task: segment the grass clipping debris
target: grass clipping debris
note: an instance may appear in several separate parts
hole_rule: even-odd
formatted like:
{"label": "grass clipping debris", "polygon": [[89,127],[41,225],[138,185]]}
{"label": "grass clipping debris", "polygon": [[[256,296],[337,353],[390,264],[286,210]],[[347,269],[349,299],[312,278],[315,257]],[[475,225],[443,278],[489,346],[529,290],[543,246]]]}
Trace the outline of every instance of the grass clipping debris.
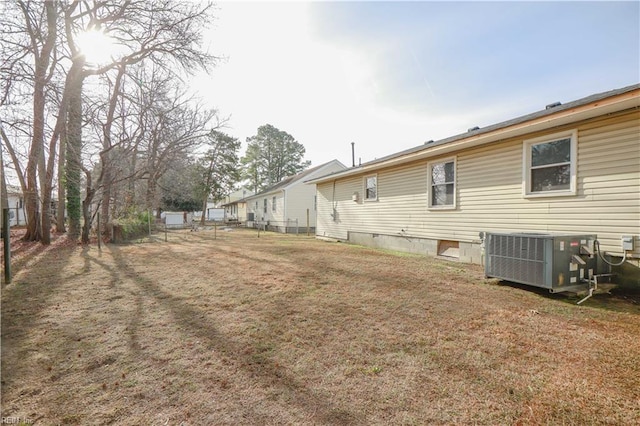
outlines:
{"label": "grass clipping debris", "polygon": [[230,232],[174,231],[168,237],[145,243],[96,247],[61,243],[18,260],[13,283],[2,288],[2,417],[35,424],[325,424],[631,424],[640,419],[640,309],[631,303],[600,307],[597,297],[578,307],[559,296],[484,280],[481,267],[410,255],[403,255],[298,236],[234,229]]}

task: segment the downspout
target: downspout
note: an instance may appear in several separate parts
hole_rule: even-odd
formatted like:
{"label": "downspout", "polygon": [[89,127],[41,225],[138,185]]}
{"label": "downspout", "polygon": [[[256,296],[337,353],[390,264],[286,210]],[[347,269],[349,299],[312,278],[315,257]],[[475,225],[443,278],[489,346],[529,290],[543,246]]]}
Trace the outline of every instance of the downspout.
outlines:
{"label": "downspout", "polygon": [[283,194],[283,220],[285,223],[285,235],[286,233],[286,229],[288,224],[287,211],[286,191],[287,190],[283,188],[282,190]]}

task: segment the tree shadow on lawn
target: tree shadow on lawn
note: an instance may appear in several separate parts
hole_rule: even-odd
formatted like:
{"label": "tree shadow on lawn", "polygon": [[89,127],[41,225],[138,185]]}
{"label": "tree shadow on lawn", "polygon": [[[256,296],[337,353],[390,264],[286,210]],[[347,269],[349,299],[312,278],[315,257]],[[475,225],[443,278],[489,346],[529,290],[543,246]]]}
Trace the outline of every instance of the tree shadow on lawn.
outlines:
{"label": "tree shadow on lawn", "polygon": [[[12,283],[2,288],[2,315],[1,319],[2,333],[2,363],[1,367],[3,406],[7,388],[22,382],[21,377],[24,365],[27,361],[30,345],[27,341],[37,326],[43,311],[52,304],[51,297],[60,286],[65,276],[65,267],[72,256],[78,256],[78,251],[73,247],[54,248],[43,255],[25,270],[21,269],[22,264],[17,268]],[[35,248],[34,252],[41,253],[46,250],[46,245],[41,248]]]}
{"label": "tree shadow on lawn", "polygon": [[[125,276],[132,277],[143,294],[152,298],[165,308],[169,310],[184,329],[207,344],[208,349],[216,352],[230,359],[238,360],[239,367],[244,369],[265,388],[274,387],[281,389],[283,393],[296,395],[290,401],[307,414],[312,423],[339,424],[353,424],[358,423],[356,416],[351,412],[334,407],[331,402],[324,397],[315,393],[302,383],[285,371],[271,359],[261,355],[258,360],[255,353],[260,351],[260,342],[256,342],[255,351],[247,351],[246,346],[220,332],[210,321],[203,323],[202,314],[179,298],[164,290],[150,279],[140,276],[126,261],[118,247],[110,246],[109,248],[117,266]],[[140,347],[135,343],[137,339],[137,324],[141,323],[139,318],[131,323],[131,349],[140,352],[139,356],[144,357]],[[144,313],[140,304],[135,314],[141,317]]]}

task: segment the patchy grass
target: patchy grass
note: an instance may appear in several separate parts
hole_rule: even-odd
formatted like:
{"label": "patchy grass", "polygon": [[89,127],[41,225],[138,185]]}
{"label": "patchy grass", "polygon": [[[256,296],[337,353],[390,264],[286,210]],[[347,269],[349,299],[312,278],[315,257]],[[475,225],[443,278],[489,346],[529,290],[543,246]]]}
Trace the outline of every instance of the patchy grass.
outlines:
{"label": "patchy grass", "polygon": [[408,424],[634,424],[640,416],[640,307],[632,302],[598,296],[577,307],[564,298],[483,279],[481,267],[416,256],[407,256],[307,238],[235,229],[229,232],[199,231],[170,232],[167,244],[160,238],[154,243],[84,247],[56,241],[54,249],[32,249],[28,258],[19,259],[13,283],[2,288],[2,417],[18,417],[42,424]]}

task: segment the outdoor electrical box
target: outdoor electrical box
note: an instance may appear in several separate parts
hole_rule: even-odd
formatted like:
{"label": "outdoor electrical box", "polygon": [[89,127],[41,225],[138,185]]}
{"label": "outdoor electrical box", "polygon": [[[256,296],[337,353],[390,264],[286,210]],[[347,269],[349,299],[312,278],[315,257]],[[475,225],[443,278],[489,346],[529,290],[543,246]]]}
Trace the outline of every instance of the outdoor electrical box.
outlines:
{"label": "outdoor electrical box", "polygon": [[634,249],[634,241],[633,236],[622,236],[622,250],[625,251],[633,251]]}
{"label": "outdoor electrical box", "polygon": [[548,289],[551,293],[562,292],[579,292],[589,288],[589,281],[596,273],[596,261],[594,246],[597,235],[565,235],[534,233],[485,233],[485,276]]}

